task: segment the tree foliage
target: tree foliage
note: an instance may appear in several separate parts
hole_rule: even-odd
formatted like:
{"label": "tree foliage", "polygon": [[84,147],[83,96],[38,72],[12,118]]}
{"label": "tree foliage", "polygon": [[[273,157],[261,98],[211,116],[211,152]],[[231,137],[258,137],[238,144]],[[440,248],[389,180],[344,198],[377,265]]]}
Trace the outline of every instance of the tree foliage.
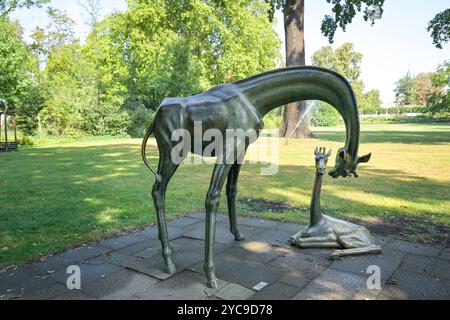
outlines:
{"label": "tree foliage", "polygon": [[[322,34],[327,37],[330,43],[333,43],[336,32],[340,27],[345,33],[347,25],[351,24],[356,15],[361,12],[363,13],[363,17],[365,21],[370,21],[372,25],[374,24],[376,19],[382,19],[384,0],[325,0],[332,5],[331,14],[325,16],[322,22],[321,27]],[[284,8],[289,1],[283,0],[266,0],[270,5],[268,13],[270,19],[273,19],[275,11]]]}
{"label": "tree foliage", "polygon": [[442,45],[450,40],[450,9],[446,9],[445,11],[439,13],[430,21],[426,31],[431,32],[431,36],[433,40],[433,43],[437,48],[442,49]]}
{"label": "tree foliage", "polygon": [[432,113],[450,113],[450,60],[447,60],[439,66],[436,72],[431,75],[431,79],[432,83],[435,88],[429,96],[428,101],[427,110]]}
{"label": "tree foliage", "polygon": [[[349,81],[353,88],[359,105],[362,107],[366,105],[364,92],[364,82],[360,79],[361,73],[361,64],[363,56],[362,54],[354,50],[354,45],[351,43],[345,43],[340,47],[334,49],[330,46],[324,46],[313,54],[312,59],[312,64],[316,66],[327,68],[336,71],[342,75]],[[324,102],[320,102],[317,106],[318,109],[323,109],[316,112],[314,117],[325,117],[329,120],[317,120],[315,124],[312,116],[312,125],[321,125],[325,124],[332,125],[338,122],[339,115],[336,110]]]}
{"label": "tree foliage", "polygon": [[30,133],[35,129],[37,124],[35,120],[41,108],[42,98],[38,87],[35,81],[35,76],[38,71],[36,67],[36,61],[28,47],[21,37],[21,29],[18,24],[11,22],[7,19],[0,20],[0,97],[6,99],[11,107],[17,114],[19,128],[26,133]]}
{"label": "tree foliage", "polygon": [[5,18],[16,9],[38,7],[40,7],[45,4],[50,2],[52,0],[0,0],[0,18]]}

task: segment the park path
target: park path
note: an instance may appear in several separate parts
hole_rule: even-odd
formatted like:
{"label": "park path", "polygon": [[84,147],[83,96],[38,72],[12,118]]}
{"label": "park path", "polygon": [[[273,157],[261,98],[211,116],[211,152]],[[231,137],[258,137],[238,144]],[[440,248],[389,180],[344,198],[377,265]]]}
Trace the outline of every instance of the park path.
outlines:
{"label": "park path", "polygon": [[[16,267],[0,273],[0,299],[217,299],[252,299],[261,300],[296,299],[450,299],[450,249],[442,246],[413,243],[375,235],[375,242],[384,248],[382,254],[346,258],[333,261],[329,259],[331,250],[299,250],[288,245],[286,241],[303,227],[299,225],[252,218],[239,218],[240,229],[247,237],[246,241],[236,243],[228,230],[227,216],[218,214],[217,236],[217,274],[220,280],[216,290],[206,288],[202,269],[204,249],[204,213],[192,213],[170,222],[169,231],[174,249],[173,259],[178,271],[173,277],[164,273],[156,225],[138,232],[107,239],[95,245],[85,246],[52,256],[42,261]],[[79,266],[81,271],[81,290],[71,290],[67,289],[67,268],[73,265]],[[382,289],[369,289],[367,285],[371,266],[379,266]]]}

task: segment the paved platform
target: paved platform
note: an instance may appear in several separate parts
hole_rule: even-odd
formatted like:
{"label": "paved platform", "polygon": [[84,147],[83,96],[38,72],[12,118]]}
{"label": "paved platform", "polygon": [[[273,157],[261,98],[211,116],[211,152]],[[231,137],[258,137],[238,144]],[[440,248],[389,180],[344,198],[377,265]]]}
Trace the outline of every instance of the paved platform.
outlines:
{"label": "paved platform", "polygon": [[[375,235],[376,241],[383,249],[383,254],[345,258],[340,260],[329,260],[332,250],[302,250],[291,247],[286,241],[304,226],[250,218],[239,218],[240,230],[248,239],[242,242],[235,242],[229,231],[228,218],[224,215],[218,215],[216,256],[217,274],[220,280],[218,289],[210,289],[205,286],[205,277],[202,270],[204,250],[204,213],[193,213],[170,222],[169,231],[174,249],[173,259],[178,271],[173,277],[164,272],[156,226],[152,226],[139,232],[105,240],[95,245],[82,247],[52,256],[43,261],[16,267],[0,273],[0,299],[217,299],[250,299],[255,300],[300,299],[450,299],[450,249],[435,245],[427,245],[403,241]],[[81,268],[81,290],[71,290],[67,289],[67,266],[76,265]],[[369,289],[367,283],[370,275],[367,271],[370,266],[379,266],[381,289]]]}

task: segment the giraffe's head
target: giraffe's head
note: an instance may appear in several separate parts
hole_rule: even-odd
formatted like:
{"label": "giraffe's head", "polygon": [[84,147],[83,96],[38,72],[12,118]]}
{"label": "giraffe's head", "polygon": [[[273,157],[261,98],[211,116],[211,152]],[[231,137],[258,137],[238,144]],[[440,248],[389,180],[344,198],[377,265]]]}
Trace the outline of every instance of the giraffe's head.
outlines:
{"label": "giraffe's head", "polygon": [[328,174],[334,178],[352,176],[358,177],[357,170],[356,172],[357,166],[361,163],[367,163],[371,157],[371,153],[360,157],[358,156],[353,157],[349,152],[347,152],[345,148],[341,148],[338,152],[336,158],[336,162],[335,167]]}
{"label": "giraffe's head", "polygon": [[315,164],[317,172],[320,175],[324,175],[326,167],[328,160],[332,153],[331,149],[327,154],[325,148],[320,148],[316,147],[315,152]]}

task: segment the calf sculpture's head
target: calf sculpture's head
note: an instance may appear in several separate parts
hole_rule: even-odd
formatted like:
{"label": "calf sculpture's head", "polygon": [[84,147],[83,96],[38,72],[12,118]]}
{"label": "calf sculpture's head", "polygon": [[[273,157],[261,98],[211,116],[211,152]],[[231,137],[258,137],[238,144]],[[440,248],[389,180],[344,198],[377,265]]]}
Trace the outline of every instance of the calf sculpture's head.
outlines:
{"label": "calf sculpture's head", "polygon": [[325,170],[327,163],[329,157],[330,157],[332,153],[331,149],[327,154],[325,148],[320,148],[316,147],[315,152],[315,164],[317,172],[320,176],[325,174]]}
{"label": "calf sculpture's head", "polygon": [[352,176],[358,177],[357,170],[356,172],[357,166],[361,163],[367,163],[371,157],[371,153],[360,157],[358,156],[352,156],[345,148],[341,148],[338,152],[336,158],[336,163],[334,168],[328,174],[334,178]]}

